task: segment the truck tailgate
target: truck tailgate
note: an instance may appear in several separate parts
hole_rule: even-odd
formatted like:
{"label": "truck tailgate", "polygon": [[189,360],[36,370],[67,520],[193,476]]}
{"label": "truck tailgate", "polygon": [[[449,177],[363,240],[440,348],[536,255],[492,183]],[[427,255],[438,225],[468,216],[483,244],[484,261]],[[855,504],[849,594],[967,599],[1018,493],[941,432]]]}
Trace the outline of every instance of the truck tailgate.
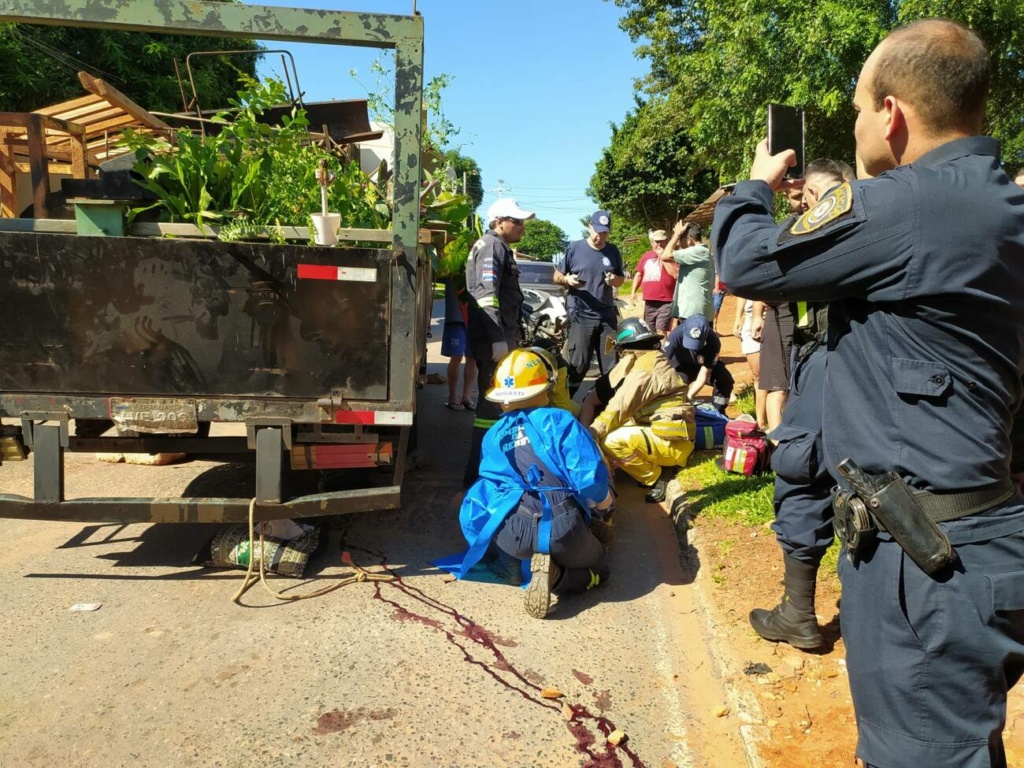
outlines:
{"label": "truck tailgate", "polygon": [[0,238],[0,302],[4,316],[0,345],[0,391],[34,393],[219,396],[313,398],[335,391],[349,399],[387,400],[390,300],[386,250],[142,238],[87,237],[36,233],[1,233]]}

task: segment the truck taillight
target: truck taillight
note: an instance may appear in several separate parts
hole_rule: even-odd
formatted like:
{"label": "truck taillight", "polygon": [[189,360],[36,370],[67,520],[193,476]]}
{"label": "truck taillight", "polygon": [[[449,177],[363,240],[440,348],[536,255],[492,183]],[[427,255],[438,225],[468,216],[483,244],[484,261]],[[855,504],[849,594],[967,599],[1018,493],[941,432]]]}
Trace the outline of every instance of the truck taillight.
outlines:
{"label": "truck taillight", "polygon": [[391,442],[344,444],[308,444],[294,445],[290,452],[291,468],[298,470],[356,468],[369,468],[393,464],[393,447]]}

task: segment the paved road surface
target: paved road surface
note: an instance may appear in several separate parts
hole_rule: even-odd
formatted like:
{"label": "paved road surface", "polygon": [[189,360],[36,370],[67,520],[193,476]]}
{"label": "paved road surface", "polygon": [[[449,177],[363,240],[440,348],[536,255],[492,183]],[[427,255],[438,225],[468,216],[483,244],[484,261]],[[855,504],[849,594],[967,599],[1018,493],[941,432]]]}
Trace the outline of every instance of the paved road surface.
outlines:
{"label": "paved road surface", "polygon": [[[189,560],[215,528],[204,526],[126,526],[4,521],[0,571],[6,576],[0,629],[0,766],[517,766],[736,767],[747,764],[733,720],[712,714],[724,699],[702,637],[691,566],[683,568],[676,533],[660,507],[644,504],[639,490],[623,484],[613,578],[605,589],[557,603],[549,620],[540,622],[525,616],[520,590],[502,585],[453,581],[432,567],[431,559],[461,549],[456,517],[471,414],[445,410],[446,386],[429,385],[421,392],[422,446],[431,463],[410,474],[402,510],[335,518],[327,549],[312,562],[310,572],[319,587],[350,573],[339,561],[343,549],[372,571],[387,565],[400,579],[387,585],[355,584],[315,599],[283,604],[256,587],[243,598],[244,608],[231,603],[242,573],[192,567]],[[69,456],[68,496],[178,494],[189,482],[220,489],[250,471],[199,461],[165,467],[110,466],[79,455]],[[29,466],[8,464],[0,468],[1,491],[31,494]],[[575,708],[572,722],[563,717],[560,703],[540,698],[543,686],[558,686]],[[630,735],[625,749],[608,749],[601,734],[615,727]],[[440,329],[435,325],[431,370],[440,372]],[[95,613],[70,613],[71,604],[101,602]],[[274,580],[276,589],[307,590],[288,580]]]}

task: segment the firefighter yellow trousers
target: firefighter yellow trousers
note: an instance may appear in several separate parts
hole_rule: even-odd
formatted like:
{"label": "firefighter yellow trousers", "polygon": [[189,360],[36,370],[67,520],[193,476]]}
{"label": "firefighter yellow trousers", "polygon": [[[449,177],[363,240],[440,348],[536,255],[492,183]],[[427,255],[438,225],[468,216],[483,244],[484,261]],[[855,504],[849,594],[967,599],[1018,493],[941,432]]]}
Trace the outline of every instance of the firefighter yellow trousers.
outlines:
{"label": "firefighter yellow trousers", "polygon": [[642,485],[651,486],[660,478],[660,467],[684,466],[693,449],[693,441],[686,439],[677,439],[669,440],[654,434],[649,427],[633,426],[626,426],[615,429],[606,436],[601,447],[611,459],[614,466],[620,467],[631,477]]}

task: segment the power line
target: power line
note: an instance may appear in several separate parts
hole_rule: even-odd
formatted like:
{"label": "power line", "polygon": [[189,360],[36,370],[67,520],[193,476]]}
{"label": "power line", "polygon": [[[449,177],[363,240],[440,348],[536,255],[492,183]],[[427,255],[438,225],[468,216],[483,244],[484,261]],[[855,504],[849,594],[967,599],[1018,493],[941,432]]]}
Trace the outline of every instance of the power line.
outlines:
{"label": "power line", "polygon": [[38,37],[36,30],[20,26],[14,26],[11,31],[25,44],[34,47],[51,58],[55,63],[76,76],[79,70],[87,70],[94,74],[98,75],[111,82],[124,83],[123,79],[111,73],[89,64],[65,52],[51,46]]}

